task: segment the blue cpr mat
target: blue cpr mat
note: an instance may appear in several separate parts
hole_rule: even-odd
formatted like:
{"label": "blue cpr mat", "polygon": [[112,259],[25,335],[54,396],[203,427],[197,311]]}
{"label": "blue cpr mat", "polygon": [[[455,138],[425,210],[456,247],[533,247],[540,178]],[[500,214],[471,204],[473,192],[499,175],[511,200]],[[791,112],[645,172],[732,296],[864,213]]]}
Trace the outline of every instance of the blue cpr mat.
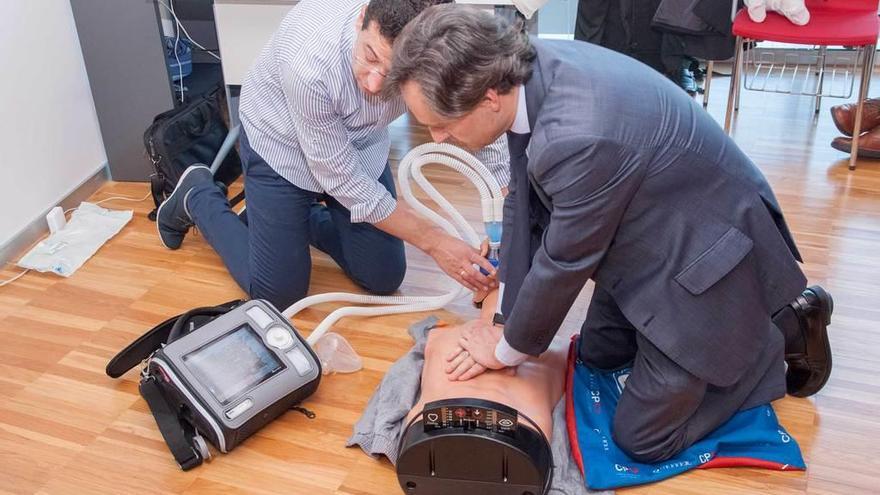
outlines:
{"label": "blue cpr mat", "polygon": [[614,413],[630,370],[626,369],[610,372],[598,371],[587,367],[576,359],[578,342],[574,339],[570,350],[566,388],[566,418],[572,454],[583,475],[587,489],[612,489],[659,481],[692,469],[723,467],[754,467],[778,470],[805,470],[805,464],[798,444],[779,423],[772,407],[768,404],[741,411],[712,433],[677,456],[662,463],[645,464],[634,461],[615,445],[611,435]]}

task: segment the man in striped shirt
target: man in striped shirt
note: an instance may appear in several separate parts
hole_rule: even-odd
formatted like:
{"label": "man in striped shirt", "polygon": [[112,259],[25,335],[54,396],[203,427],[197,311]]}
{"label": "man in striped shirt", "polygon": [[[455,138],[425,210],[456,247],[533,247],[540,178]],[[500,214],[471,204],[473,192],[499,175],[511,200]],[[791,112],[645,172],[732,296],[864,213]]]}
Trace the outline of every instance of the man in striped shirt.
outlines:
{"label": "man in striped shirt", "polygon": [[[173,193],[159,209],[157,221],[161,241],[170,249],[178,249],[190,227],[195,224],[223,260],[236,282],[253,298],[265,298],[281,309],[307,295],[311,266],[309,244],[329,254],[354,282],[377,295],[392,293],[400,286],[406,270],[403,240],[431,255],[445,272],[472,290],[495,285],[494,279],[480,274],[474,263],[494,273],[492,266],[472,247],[440,230],[396,198],[393,179],[388,165],[389,141],[387,126],[406,111],[402,98],[384,99],[379,95],[390,67],[392,42],[407,23],[426,7],[450,0],[372,0],[365,6],[365,0],[303,0],[292,9],[252,67],[242,87],[240,116],[243,130],[240,143],[247,197],[247,225],[233,212],[205,166],[189,167]],[[506,185],[509,173],[506,141],[500,140],[479,154],[502,185]]]}

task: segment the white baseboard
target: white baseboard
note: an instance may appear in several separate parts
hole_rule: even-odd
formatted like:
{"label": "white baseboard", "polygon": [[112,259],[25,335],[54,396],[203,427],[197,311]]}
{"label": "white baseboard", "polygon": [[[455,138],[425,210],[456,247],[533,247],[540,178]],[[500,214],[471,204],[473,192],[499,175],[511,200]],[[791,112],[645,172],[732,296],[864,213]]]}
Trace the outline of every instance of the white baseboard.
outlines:
{"label": "white baseboard", "polygon": [[16,234],[8,241],[0,247],[0,265],[15,260],[36,242],[48,234],[48,227],[45,217],[52,208],[59,206],[66,209],[77,206],[81,202],[87,199],[105,183],[109,180],[109,166],[105,163],[91,176],[86,179],[58,202],[50,206]]}

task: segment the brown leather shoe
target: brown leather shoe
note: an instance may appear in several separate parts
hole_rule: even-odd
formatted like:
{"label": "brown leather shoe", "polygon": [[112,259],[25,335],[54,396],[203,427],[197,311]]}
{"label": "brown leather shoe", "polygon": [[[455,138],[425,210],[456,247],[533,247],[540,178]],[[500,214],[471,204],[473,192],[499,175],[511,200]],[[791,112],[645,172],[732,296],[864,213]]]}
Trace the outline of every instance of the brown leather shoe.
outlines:
{"label": "brown leather shoe", "polygon": [[[865,133],[860,136],[858,154],[859,158],[865,158],[880,159],[880,127],[876,127],[870,131]],[[847,153],[851,153],[852,147],[852,137],[835,137],[830,146],[839,151]]]}
{"label": "brown leather shoe", "polygon": [[[852,136],[855,122],[855,117],[857,106],[855,103],[834,106],[830,109],[833,121],[840,132],[847,136]],[[871,130],[880,125],[880,98],[865,100],[863,108],[861,127],[861,132],[865,132]]]}

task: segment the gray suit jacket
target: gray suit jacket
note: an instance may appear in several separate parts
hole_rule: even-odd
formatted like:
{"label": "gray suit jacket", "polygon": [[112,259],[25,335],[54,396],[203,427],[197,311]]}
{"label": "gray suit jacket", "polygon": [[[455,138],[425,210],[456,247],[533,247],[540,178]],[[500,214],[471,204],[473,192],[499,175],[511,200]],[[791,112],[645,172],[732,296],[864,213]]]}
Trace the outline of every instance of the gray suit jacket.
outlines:
{"label": "gray suit jacket", "polygon": [[674,361],[698,377],[721,387],[735,383],[753,363],[774,328],[770,316],[801,293],[807,282],[797,262],[801,259],[772,190],[759,170],[701,107],[666,78],[635,60],[589,43],[532,39],[537,52],[532,76],[525,86],[531,135],[526,158],[521,138],[509,133],[512,178],[505,210],[501,278],[505,285],[501,308],[506,317],[505,336],[512,347],[535,356],[546,349],[580,290],[590,278],[610,293],[633,326]]}

